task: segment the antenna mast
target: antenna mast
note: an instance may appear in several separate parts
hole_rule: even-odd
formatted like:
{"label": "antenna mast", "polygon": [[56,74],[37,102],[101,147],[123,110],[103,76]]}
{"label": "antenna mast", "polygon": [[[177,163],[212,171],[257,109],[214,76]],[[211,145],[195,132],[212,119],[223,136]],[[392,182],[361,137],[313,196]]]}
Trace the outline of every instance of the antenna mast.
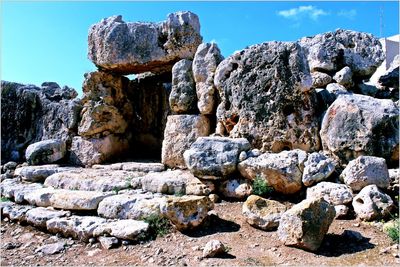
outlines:
{"label": "antenna mast", "polygon": [[384,36],[384,4],[382,4],[380,8],[380,38],[383,38]]}

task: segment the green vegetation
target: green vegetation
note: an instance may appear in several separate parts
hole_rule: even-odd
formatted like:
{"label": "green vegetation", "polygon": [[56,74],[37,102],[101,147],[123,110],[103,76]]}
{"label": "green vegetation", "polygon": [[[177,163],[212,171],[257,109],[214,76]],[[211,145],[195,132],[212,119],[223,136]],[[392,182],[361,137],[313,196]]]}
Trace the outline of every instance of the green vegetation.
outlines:
{"label": "green vegetation", "polygon": [[158,237],[162,237],[166,235],[170,232],[171,228],[171,225],[168,219],[165,218],[160,215],[156,214],[153,214],[146,217],[141,218],[141,219],[149,224],[149,228],[148,232],[144,234],[139,237],[139,240],[145,241],[146,240],[154,240]]}
{"label": "green vegetation", "polygon": [[254,180],[253,183],[253,194],[256,195],[263,197],[267,197],[274,191],[273,187],[268,184],[267,180],[262,177],[258,175],[257,175]]}
{"label": "green vegetation", "polygon": [[7,202],[11,200],[5,197],[1,197],[0,202]]}
{"label": "green vegetation", "polygon": [[386,230],[387,235],[391,238],[394,242],[399,243],[399,238],[400,222],[400,218],[397,216],[398,217],[393,220],[394,223],[393,226],[388,227]]}

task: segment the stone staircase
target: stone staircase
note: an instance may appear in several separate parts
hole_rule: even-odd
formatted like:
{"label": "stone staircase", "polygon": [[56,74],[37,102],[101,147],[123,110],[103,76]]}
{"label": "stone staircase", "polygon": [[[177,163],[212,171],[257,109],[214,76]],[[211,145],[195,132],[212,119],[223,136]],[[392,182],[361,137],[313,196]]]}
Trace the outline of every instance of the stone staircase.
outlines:
{"label": "stone staircase", "polygon": [[[92,238],[98,238],[104,236],[110,236],[125,240],[135,241],[149,230],[149,224],[143,220],[151,215],[168,217],[177,227],[185,227],[196,226],[207,216],[207,212],[213,208],[208,197],[202,196],[189,196],[179,197],[175,194],[209,195],[214,189],[212,185],[204,183],[186,171],[179,170],[175,171],[165,170],[164,165],[159,163],[147,163],[130,162],[105,165],[95,165],[91,168],[84,168],[66,167],[55,165],[27,166],[15,169],[15,178],[5,180],[1,182],[0,189],[2,200],[0,204],[2,218],[7,218],[13,221],[32,225],[42,230],[87,242]],[[188,214],[187,209],[178,203],[193,204]],[[197,211],[202,205],[208,207],[201,214]],[[180,222],[182,216],[185,223]]]}

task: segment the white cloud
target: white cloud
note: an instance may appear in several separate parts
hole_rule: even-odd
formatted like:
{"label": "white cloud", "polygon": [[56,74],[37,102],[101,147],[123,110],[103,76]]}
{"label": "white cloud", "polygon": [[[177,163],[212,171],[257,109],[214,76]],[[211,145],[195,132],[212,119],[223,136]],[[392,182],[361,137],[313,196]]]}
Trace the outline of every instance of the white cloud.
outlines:
{"label": "white cloud", "polygon": [[336,14],[339,16],[344,17],[350,19],[354,19],[356,17],[357,13],[358,12],[354,9],[350,9],[352,10],[341,10]]}
{"label": "white cloud", "polygon": [[278,15],[279,15],[285,18],[297,20],[304,17],[317,21],[320,16],[324,16],[329,14],[329,13],[325,11],[314,6],[308,5],[310,6],[300,6],[296,8],[292,8],[292,9],[278,11]]}

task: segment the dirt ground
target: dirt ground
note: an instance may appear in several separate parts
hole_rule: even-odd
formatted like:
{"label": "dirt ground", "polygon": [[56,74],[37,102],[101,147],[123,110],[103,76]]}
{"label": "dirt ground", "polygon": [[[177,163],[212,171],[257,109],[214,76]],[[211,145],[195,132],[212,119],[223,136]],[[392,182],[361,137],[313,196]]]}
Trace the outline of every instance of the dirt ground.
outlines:
{"label": "dirt ground", "polygon": [[[234,203],[225,202],[216,204],[215,215],[210,216],[209,222],[203,228],[187,233],[182,233],[174,231],[164,237],[160,237],[155,240],[140,244],[123,245],[118,248],[108,250],[101,247],[100,243],[88,244],[75,240],[54,236],[40,231],[30,226],[23,226],[13,223],[1,221],[1,266],[12,265],[16,266],[31,265],[35,266],[46,265],[66,265],[70,266],[83,265],[109,265],[118,266],[135,265],[143,266],[166,265],[191,266],[241,266],[300,265],[304,266],[317,265],[347,265],[400,266],[398,246],[394,246],[390,239],[376,227],[356,220],[335,220],[331,226],[318,253],[313,253],[290,247],[286,247],[278,240],[276,232],[267,232],[253,228],[246,223],[241,213],[242,203],[238,202]],[[222,257],[202,259],[202,249],[207,242],[213,239],[218,239],[228,247],[229,252]],[[47,255],[35,251],[44,244],[54,243],[61,240],[66,242],[65,250],[59,254]]]}

